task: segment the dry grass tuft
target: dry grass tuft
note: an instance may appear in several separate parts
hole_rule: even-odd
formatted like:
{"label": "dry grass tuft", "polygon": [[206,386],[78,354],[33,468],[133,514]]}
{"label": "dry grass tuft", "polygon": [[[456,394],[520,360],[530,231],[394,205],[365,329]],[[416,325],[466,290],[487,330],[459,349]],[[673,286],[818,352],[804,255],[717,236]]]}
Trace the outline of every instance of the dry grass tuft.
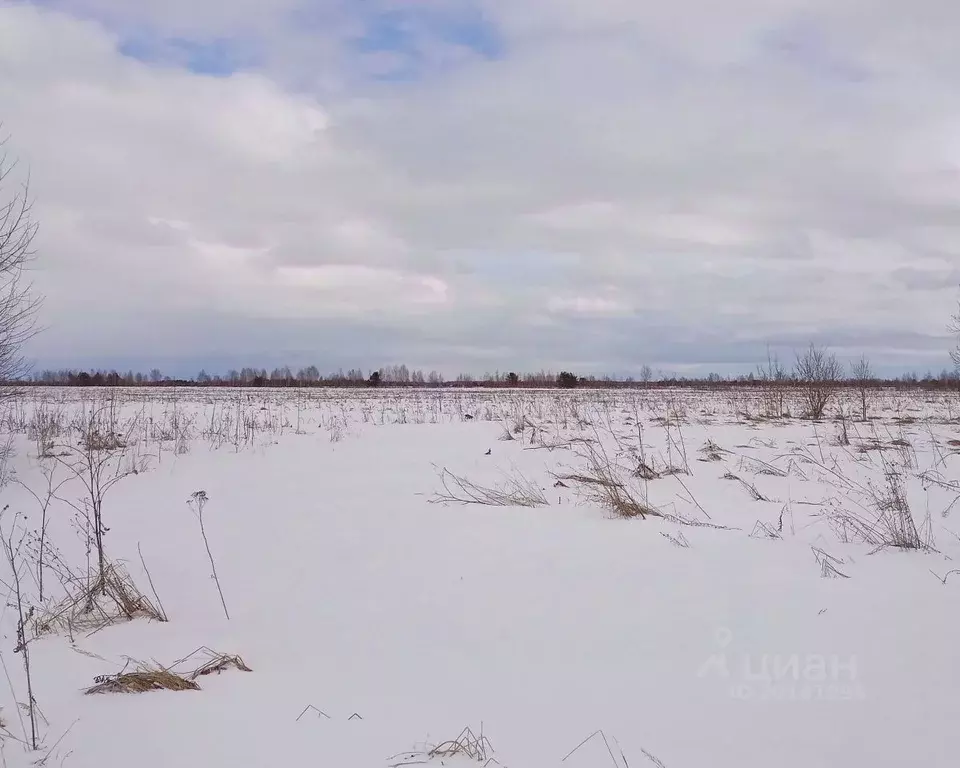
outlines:
{"label": "dry grass tuft", "polygon": [[757,521],[749,536],[752,538],[778,540],[782,539],[782,534],[772,526],[767,523]]}
{"label": "dry grass tuft", "polygon": [[428,751],[428,758],[448,758],[459,755],[478,762],[485,763],[489,760],[489,755],[494,753],[489,741],[482,733],[482,728],[479,736],[466,726],[456,739],[445,742],[435,746]]}
{"label": "dry grass tuft", "polygon": [[903,474],[889,464],[885,473],[885,487],[876,488],[870,486],[876,511],[876,517],[851,513],[846,515],[844,521],[860,539],[877,547],[893,547],[902,549],[925,550],[932,548],[932,543],[921,535],[908,502]]}
{"label": "dry grass tuft", "polygon": [[611,460],[602,447],[587,445],[581,455],[587,463],[587,472],[556,476],[558,480],[571,482],[577,485],[580,492],[585,498],[612,512],[616,517],[645,519],[647,516],[664,517],[663,513],[642,499],[637,492],[633,491],[625,480],[631,473]]}
{"label": "dry grass tuft", "polygon": [[167,618],[164,612],[139,590],[132,578],[123,566],[117,563],[108,563],[104,568],[102,577],[91,575],[80,577],[74,574],[64,574],[64,586],[68,593],[67,597],[59,602],[35,612],[32,621],[33,630],[36,637],[51,633],[66,632],[71,634],[76,631],[87,632],[101,629],[112,624],[143,618],[166,622]]}
{"label": "dry grass tuft", "polygon": [[932,523],[927,512],[927,520],[922,529],[918,526],[908,500],[906,482],[907,468],[911,460],[909,456],[894,460],[888,459],[885,453],[879,453],[878,481],[871,480],[861,482],[845,474],[835,465],[831,466],[819,461],[808,452],[797,456],[805,463],[819,470],[824,481],[837,489],[841,494],[825,515],[844,543],[854,538],[878,549],[893,548],[906,550],[929,551],[934,549]]}
{"label": "dry grass tuft", "polygon": [[203,663],[185,675],[188,680],[195,680],[201,677],[213,674],[220,674],[224,671],[231,669],[247,672],[252,672],[252,670],[239,655],[221,653],[204,646],[196,650],[174,664],[171,668],[179,667],[198,657],[204,659]]}
{"label": "dry grass tuft", "polygon": [[670,465],[660,472],[660,477],[667,477],[681,475],[686,475],[690,473],[687,470],[681,467]]}
{"label": "dry grass tuft", "polygon": [[448,760],[458,757],[477,762],[485,766],[500,763],[493,757],[494,751],[488,738],[483,733],[482,724],[480,734],[476,734],[468,727],[463,729],[456,739],[447,741],[412,752],[402,753],[391,758],[389,765],[393,768],[398,768],[402,766],[424,764],[431,761],[436,760],[442,765]]}
{"label": "dry grass tuft", "polygon": [[728,472],[722,476],[722,479],[730,480],[739,482],[744,489],[755,501],[767,502],[771,500],[766,497],[757,489],[755,485],[744,480],[735,474]]}
{"label": "dry grass tuft", "polygon": [[581,474],[574,473],[572,474],[554,475],[557,479],[556,487],[568,487],[563,481],[571,482],[576,484],[605,486],[608,485],[622,485],[622,483],[607,478],[597,477]]}
{"label": "dry grass tuft", "polygon": [[890,450],[894,446],[885,444],[878,437],[869,437],[862,440],[857,449],[858,453],[862,454],[866,454],[872,451],[877,451]]}
{"label": "dry grass tuft", "polygon": [[699,450],[701,457],[698,459],[703,462],[716,462],[723,460],[723,455],[730,452],[722,448],[712,440],[708,439],[705,443]]}
{"label": "dry grass tuft", "polygon": [[661,535],[669,541],[675,546],[679,548],[690,548],[690,544],[682,532],[678,532],[676,536],[670,534],[666,532],[661,532]]}
{"label": "dry grass tuft", "polygon": [[754,474],[784,478],[788,476],[787,471],[770,463],[761,460],[755,457],[747,456],[740,457],[739,467],[740,471],[750,472]]}
{"label": "dry grass tuft", "polygon": [[430,499],[430,503],[450,503],[501,506],[536,507],[550,505],[541,487],[518,472],[506,478],[501,484],[487,487],[478,485],[464,477],[456,475],[444,468],[439,473],[443,489]]}
{"label": "dry grass tuft", "polygon": [[240,656],[234,655],[221,654],[200,667],[191,674],[191,679],[195,679],[198,677],[213,674],[219,674],[228,669],[232,668],[241,671],[250,672],[253,670],[246,665]]}
{"label": "dry grass tuft", "polygon": [[158,665],[139,664],[137,669],[132,672],[124,672],[114,675],[97,678],[95,685],[85,690],[86,695],[109,693],[141,693],[159,690],[181,691],[188,690],[200,690],[199,685],[192,681]]}
{"label": "dry grass tuft", "polygon": [[839,570],[838,566],[846,564],[843,559],[830,555],[820,548],[816,547],[810,547],[819,566],[820,566],[822,578],[850,578],[848,575]]}
{"label": "dry grass tuft", "polygon": [[662,478],[662,473],[657,471],[645,462],[641,460],[639,463],[638,467],[634,472],[635,476],[645,480],[652,480]]}
{"label": "dry grass tuft", "polygon": [[[229,669],[252,672],[240,656],[216,652],[207,647],[202,647],[167,668],[156,663],[128,662],[137,666],[133,671],[127,672],[125,667],[119,674],[97,677],[94,685],[86,690],[85,694],[114,693],[140,693],[157,690],[200,690],[200,686],[195,682],[198,678],[214,674],[219,674]],[[195,664],[199,657],[204,660],[190,672],[175,671],[192,660]]]}
{"label": "dry grass tuft", "polygon": [[84,434],[81,440],[84,447],[91,451],[114,451],[125,448],[127,445],[120,433],[112,432],[103,432],[94,428]]}

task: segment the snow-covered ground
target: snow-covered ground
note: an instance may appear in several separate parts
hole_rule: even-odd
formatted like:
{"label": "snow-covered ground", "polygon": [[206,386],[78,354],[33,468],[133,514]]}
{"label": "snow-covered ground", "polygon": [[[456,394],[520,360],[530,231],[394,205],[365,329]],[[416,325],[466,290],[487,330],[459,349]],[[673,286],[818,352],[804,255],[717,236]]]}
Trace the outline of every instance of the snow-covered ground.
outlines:
{"label": "snow-covered ground", "polygon": [[[859,398],[848,391],[822,421],[766,417],[770,401],[757,392],[633,391],[31,390],[0,405],[11,449],[4,471],[2,530],[19,577],[40,751],[24,749],[31,730],[11,557],[0,564],[6,599],[1,620],[3,757],[8,766],[202,766],[374,768],[403,764],[592,768],[661,765],[671,768],[960,766],[955,727],[960,720],[960,572],[960,525],[951,514],[960,489],[960,403],[954,395],[870,393],[870,421],[858,420]],[[79,603],[69,616],[61,602],[99,568],[92,526],[91,466],[101,483],[104,552],[170,620],[142,618],[105,625]],[[239,655],[251,670],[199,676],[200,690],[86,694],[85,689],[150,663],[184,674],[206,660],[199,648]],[[783,407],[796,415],[804,406],[790,392]],[[198,490],[206,495],[200,527]]]}

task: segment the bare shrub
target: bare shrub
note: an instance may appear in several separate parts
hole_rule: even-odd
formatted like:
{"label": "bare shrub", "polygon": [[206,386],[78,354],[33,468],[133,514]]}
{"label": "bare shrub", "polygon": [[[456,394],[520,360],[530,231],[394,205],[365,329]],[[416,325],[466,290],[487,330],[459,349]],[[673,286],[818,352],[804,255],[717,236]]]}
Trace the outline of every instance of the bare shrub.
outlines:
{"label": "bare shrub", "polygon": [[85,493],[81,500],[60,499],[72,507],[86,522],[89,535],[96,547],[100,583],[105,585],[107,578],[106,568],[108,562],[104,546],[104,536],[109,530],[104,523],[103,504],[107,493],[119,482],[146,469],[146,459],[137,455],[135,435],[140,421],[137,416],[121,424],[117,420],[117,414],[112,403],[107,406],[96,406],[78,416],[73,426],[78,438],[75,443],[63,443],[58,446],[54,458],[70,472],[83,486]]}
{"label": "bare shrub", "polygon": [[821,419],[843,376],[843,368],[834,354],[830,353],[824,348],[811,344],[804,353],[798,353],[795,365],[795,378],[803,388],[802,393],[807,409],[807,415],[813,419]]}

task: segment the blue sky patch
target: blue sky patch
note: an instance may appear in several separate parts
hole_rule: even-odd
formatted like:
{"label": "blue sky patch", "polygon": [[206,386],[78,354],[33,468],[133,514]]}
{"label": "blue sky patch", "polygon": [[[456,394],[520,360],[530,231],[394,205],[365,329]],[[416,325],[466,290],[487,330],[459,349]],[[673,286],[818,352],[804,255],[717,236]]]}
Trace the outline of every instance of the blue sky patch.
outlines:
{"label": "blue sky patch", "polygon": [[193,40],[177,37],[164,38],[151,34],[139,34],[126,38],[118,48],[123,55],[151,64],[162,64],[180,66],[198,74],[218,76],[228,76],[239,70],[249,68],[255,65],[257,60],[250,46],[234,40],[220,38],[206,41]]}
{"label": "blue sky patch", "polygon": [[504,43],[496,27],[477,9],[465,3],[455,3],[453,7],[441,10],[422,7],[392,8],[360,18],[363,32],[350,41],[350,48],[361,56],[377,56],[393,64],[374,76],[384,79],[405,79],[418,77],[433,69],[443,68],[445,62],[449,60],[444,54],[445,49],[460,49],[469,54],[488,59],[496,59],[503,55]]}

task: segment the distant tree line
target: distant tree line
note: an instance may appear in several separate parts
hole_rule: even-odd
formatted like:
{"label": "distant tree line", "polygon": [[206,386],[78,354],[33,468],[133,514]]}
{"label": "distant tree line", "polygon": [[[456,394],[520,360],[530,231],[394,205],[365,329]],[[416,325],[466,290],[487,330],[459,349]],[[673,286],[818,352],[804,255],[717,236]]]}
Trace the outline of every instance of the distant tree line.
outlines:
{"label": "distant tree line", "polygon": [[754,372],[733,376],[710,373],[704,376],[654,375],[649,366],[644,366],[639,377],[581,376],[566,370],[557,373],[545,370],[524,373],[495,371],[477,375],[463,372],[450,381],[436,370],[411,369],[404,365],[393,365],[366,372],[359,369],[323,374],[313,365],[295,370],[287,366],[271,369],[249,367],[213,375],[202,369],[192,378],[169,376],[155,368],[146,373],[130,371],[124,373],[114,370],[45,370],[9,383],[43,386],[149,387],[167,386],[244,387],[429,387],[556,388],[689,387],[762,386],[767,387],[807,385],[817,381],[829,385],[853,384],[862,387],[890,386],[904,388],[947,389],[960,387],[960,376],[957,371],[944,369],[939,373],[907,373],[895,378],[880,378],[874,374],[866,357],[856,361],[847,374],[835,357],[824,350],[812,348],[797,357],[797,365],[790,371],[772,356]]}

